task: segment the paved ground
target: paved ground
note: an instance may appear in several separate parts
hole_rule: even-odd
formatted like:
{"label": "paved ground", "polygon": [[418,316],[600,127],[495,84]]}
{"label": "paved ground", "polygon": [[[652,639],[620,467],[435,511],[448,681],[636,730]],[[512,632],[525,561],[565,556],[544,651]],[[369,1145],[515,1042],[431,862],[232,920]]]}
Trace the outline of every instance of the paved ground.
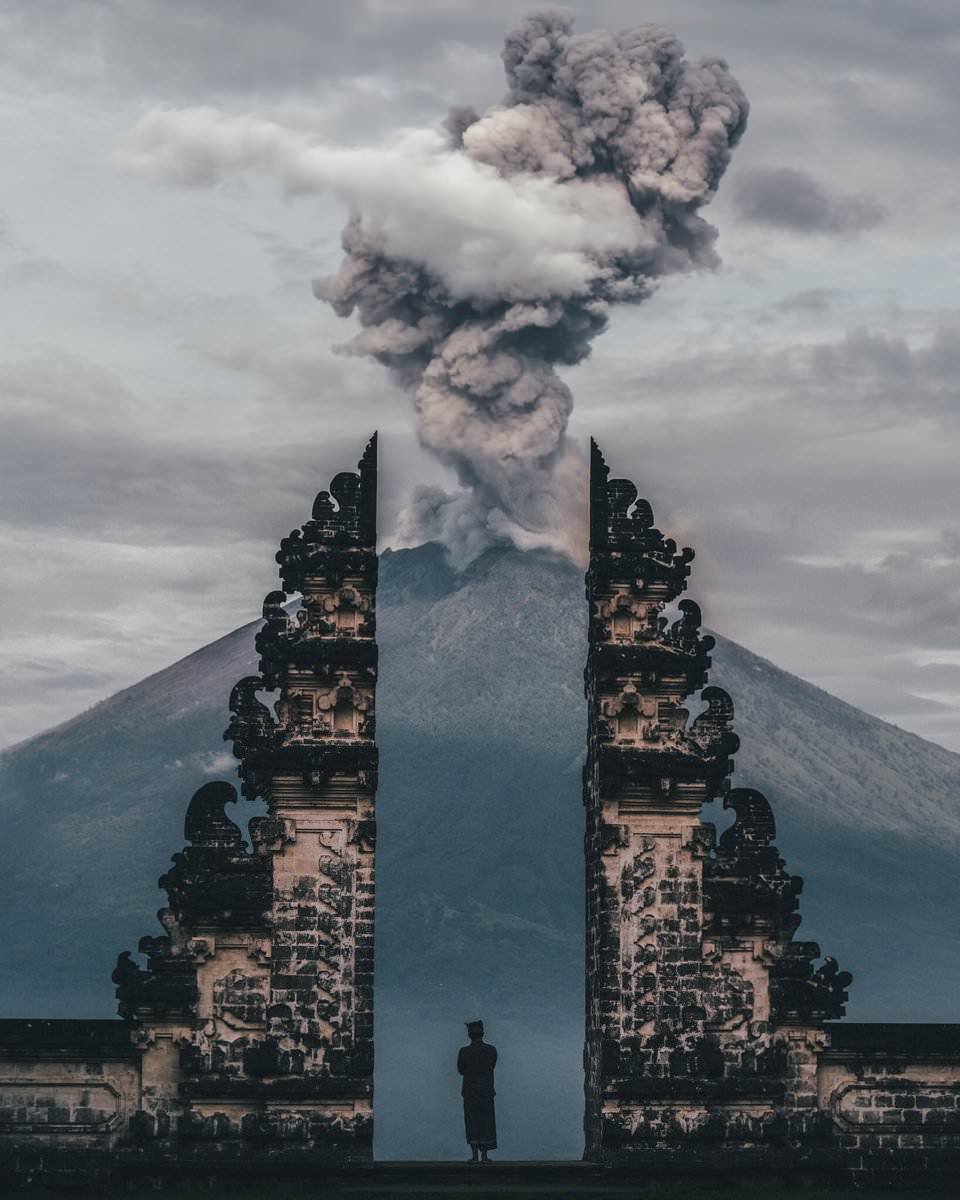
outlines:
{"label": "paved ground", "polygon": [[[891,1193],[831,1186],[823,1181],[783,1181],[766,1175],[721,1179],[700,1172],[678,1179],[674,1171],[669,1177],[653,1172],[615,1173],[581,1162],[497,1162],[485,1166],[466,1163],[408,1162],[383,1162],[325,1188],[324,1196],[366,1200],[393,1197],[404,1200],[470,1197],[474,1200],[520,1200],[525,1197],[548,1197],[552,1200],[610,1200],[635,1196],[643,1200],[845,1200],[890,1200]],[[288,1200],[281,1189],[271,1190],[270,1200]],[[300,1193],[292,1193],[289,1200],[301,1200]],[[938,1194],[956,1199],[956,1192]],[[927,1192],[927,1200],[935,1200],[934,1193]]]}
{"label": "paved ground", "polygon": [[[313,1167],[296,1173],[254,1172],[247,1169],[216,1178],[194,1174],[176,1181],[154,1177],[151,1172],[136,1171],[105,1185],[71,1189],[68,1193],[56,1189],[27,1187],[16,1194],[39,1200],[128,1200],[132,1196],[157,1200],[407,1200],[521,1200],[536,1197],[552,1200],[703,1200],[888,1200],[913,1196],[918,1200],[957,1200],[958,1190],[932,1188],[926,1192],[833,1186],[828,1179],[778,1178],[768,1173],[750,1172],[727,1175],[704,1171],[677,1173],[676,1165],[668,1172],[648,1168],[617,1172],[578,1162],[496,1162],[484,1166],[461,1162],[380,1162],[371,1166],[331,1172]],[[0,1196],[13,1195],[0,1185]]]}

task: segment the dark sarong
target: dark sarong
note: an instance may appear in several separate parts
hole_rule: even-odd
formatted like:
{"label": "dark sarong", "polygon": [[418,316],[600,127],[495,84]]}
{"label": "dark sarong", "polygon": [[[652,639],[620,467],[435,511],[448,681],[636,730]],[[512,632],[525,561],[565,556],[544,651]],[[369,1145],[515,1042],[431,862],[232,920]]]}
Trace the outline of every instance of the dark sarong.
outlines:
{"label": "dark sarong", "polygon": [[496,1048],[483,1042],[475,1042],[459,1051],[457,1065],[459,1073],[464,1076],[461,1092],[463,1099],[466,1142],[485,1150],[496,1149],[497,1142],[494,1095],[494,1069],[497,1059]]}

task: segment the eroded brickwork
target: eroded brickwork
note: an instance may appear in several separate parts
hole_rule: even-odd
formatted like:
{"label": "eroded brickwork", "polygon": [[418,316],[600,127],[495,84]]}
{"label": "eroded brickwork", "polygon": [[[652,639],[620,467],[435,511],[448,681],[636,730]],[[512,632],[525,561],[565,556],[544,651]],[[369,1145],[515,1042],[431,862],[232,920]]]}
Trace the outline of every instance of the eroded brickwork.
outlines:
{"label": "eroded brickwork", "polygon": [[319,1160],[346,1162],[369,1160],[372,1141],[374,806],[377,772],[374,713],[376,674],[376,444],[373,440],[354,473],[342,473],[316,499],[311,520],[282,541],[278,557],[283,588],[267,595],[258,643],[260,674],[239,680],[230,697],[231,720],[224,736],[234,747],[244,797],[265,800],[270,813],[250,822],[252,851],[224,809],[238,798],[228,783],[210,783],[193,796],[184,825],[189,844],[162,880],[170,905],[159,914],[166,935],[141,939],[146,969],[124,952],[114,974],[121,1011],[143,1053],[142,1095],[130,1128],[140,1140],[216,1142],[241,1157],[249,1147],[307,1150]]}
{"label": "eroded brickwork", "polygon": [[[586,679],[589,719],[585,776],[587,888],[586,1156],[619,1164],[647,1155],[689,1157],[693,1146],[763,1153],[774,1144],[813,1147],[830,1134],[817,1105],[817,1054],[826,1043],[822,1021],[841,1015],[850,977],[829,959],[817,970],[818,946],[793,941],[801,880],[788,875],[774,845],[773,812],[760,792],[728,787],[738,740],[732,730],[733,704],[726,692],[706,684],[713,639],[700,633],[700,608],[682,599],[672,620],[663,613],[684,592],[693,557],[654,527],[652,510],[628,480],[612,480],[595,445],[591,473],[591,560],[586,582],[591,621]],[[701,821],[701,808],[720,794],[737,819],[715,845],[715,828]]]}
{"label": "eroded brickwork", "polygon": [[837,1145],[848,1173],[858,1184],[913,1188],[947,1184],[954,1190],[960,1171],[960,1025],[888,1024],[851,1024],[831,1028],[828,1048],[820,1055],[818,1075],[818,1106],[831,1118]]}

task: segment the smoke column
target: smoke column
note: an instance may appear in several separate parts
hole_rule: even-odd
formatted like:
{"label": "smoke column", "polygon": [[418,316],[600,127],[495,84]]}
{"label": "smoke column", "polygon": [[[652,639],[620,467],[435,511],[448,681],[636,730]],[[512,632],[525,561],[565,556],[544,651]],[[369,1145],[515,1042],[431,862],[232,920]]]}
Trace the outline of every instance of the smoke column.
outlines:
{"label": "smoke column", "polygon": [[232,118],[208,109],[153,112],[132,130],[124,155],[126,163],[192,183],[211,183],[227,171],[259,166],[278,174],[289,191],[335,191],[355,210],[343,233],[344,260],[336,276],[315,282],[315,294],[343,317],[357,316],[361,329],[348,350],[378,359],[414,398],[420,441],[456,472],[464,491],[451,496],[436,488],[419,488],[400,524],[404,540],[442,539],[461,566],[496,540],[524,546],[545,545],[580,556],[584,505],[582,460],[564,439],[574,399],[556,369],[581,362],[606,326],[612,304],[642,302],[665,275],[716,265],[715,230],[698,212],[713,196],[747,122],[748,101],[721,58],[688,62],[678,38],[653,25],[622,33],[574,33],[572,15],[552,10],[530,14],[508,33],[502,55],[509,89],[504,99],[482,115],[460,108],[448,116],[444,133],[408,130],[387,149],[359,150],[313,144],[302,134],[253,118]]}

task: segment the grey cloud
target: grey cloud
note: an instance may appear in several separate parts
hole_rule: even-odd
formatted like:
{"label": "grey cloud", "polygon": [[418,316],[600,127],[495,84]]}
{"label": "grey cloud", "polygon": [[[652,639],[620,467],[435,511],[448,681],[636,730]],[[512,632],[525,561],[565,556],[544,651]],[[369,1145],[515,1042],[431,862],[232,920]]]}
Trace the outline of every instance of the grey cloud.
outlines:
{"label": "grey cloud", "polygon": [[732,198],[739,215],[746,220],[803,234],[856,234],[873,228],[883,220],[885,213],[884,207],[872,197],[833,193],[807,173],[797,168],[779,167],[754,170],[742,175]]}
{"label": "grey cloud", "polygon": [[956,646],[960,635],[960,562],[941,562],[935,545],[913,550],[902,550],[886,556],[879,564],[806,565],[798,573],[804,577],[804,594],[809,595],[811,590],[844,600],[832,610],[834,626],[871,632],[889,649],[892,644],[948,650]]}
{"label": "grey cloud", "polygon": [[[435,63],[458,46],[482,52],[518,15],[515,0],[490,0],[481,6],[466,0],[354,0],[349,4],[286,0],[272,8],[251,0],[204,0],[202,6],[187,0],[78,0],[66,8],[59,0],[8,0],[7,39],[23,45],[22,55],[71,57],[78,41],[99,52],[102,64],[151,86],[233,87],[246,92],[313,84],[326,73],[350,75],[373,69],[403,75],[402,67]],[[650,0],[643,13],[646,20],[668,22],[689,38],[700,29],[705,40],[727,54],[752,41],[769,53],[787,48],[797,55],[819,54],[823,63],[861,56],[881,70],[927,63],[930,69],[949,59],[948,35],[956,30],[956,8],[952,0],[918,0],[907,6],[896,0],[878,0],[870,5],[868,20],[861,5],[839,6],[832,0],[810,0],[801,7],[789,1]],[[567,8],[593,24],[622,25],[636,22],[637,8],[630,0],[573,0]]]}
{"label": "grey cloud", "polygon": [[[598,405],[588,425],[608,451],[614,471],[631,475],[653,502],[658,526],[698,551],[691,591],[711,626],[850,701],[950,745],[959,743],[960,669],[935,660],[954,653],[960,636],[960,539],[957,535],[955,442],[939,428],[953,429],[955,407],[941,393],[950,369],[937,360],[953,340],[947,324],[940,333],[914,348],[897,335],[851,335],[823,347],[741,346],[643,366],[634,358],[620,375],[596,362],[586,370],[580,399]],[[616,406],[597,404],[596,395],[626,394],[644,413],[634,428]],[[940,711],[909,700],[910,694],[950,706]]]}
{"label": "grey cloud", "polygon": [[103,689],[111,680],[110,673],[83,667],[67,670],[59,663],[35,659],[19,659],[13,656],[5,665],[5,670],[20,680],[27,687],[38,684],[53,683],[60,688],[71,690],[94,690]]}
{"label": "grey cloud", "polygon": [[851,331],[841,342],[816,346],[795,356],[802,366],[805,358],[810,367],[811,389],[821,402],[833,402],[838,408],[847,405],[873,410],[881,419],[891,420],[912,413],[932,417],[951,427],[960,419],[960,352],[956,328],[948,326],[937,329],[925,344],[914,347],[902,336],[862,330]]}
{"label": "grey cloud", "polygon": [[293,283],[301,288],[303,295],[309,291],[307,282],[315,272],[316,258],[324,244],[322,239],[313,239],[305,243],[292,241],[275,230],[259,229],[249,229],[250,234],[262,247],[264,252],[270,260],[284,284]]}
{"label": "grey cloud", "polygon": [[[768,531],[754,532],[743,526],[726,534],[721,527],[739,516],[735,498],[714,498],[718,510],[703,522],[701,538],[694,538],[709,565],[698,572],[701,585],[724,564],[716,582],[725,590],[736,565],[756,591],[746,600],[739,592],[714,599],[714,608],[706,604],[709,621],[723,632],[739,637],[758,615],[786,630],[812,623],[822,631],[824,652],[841,640],[849,646],[860,644],[858,669],[863,673],[872,669],[888,675],[890,654],[952,652],[960,632],[960,563],[942,561],[937,539],[877,557],[869,555],[848,532],[821,546],[815,536],[830,509],[829,503],[819,503],[794,484],[783,498],[783,509],[767,513]],[[806,530],[794,524],[796,502],[804,500],[812,529]],[[922,690],[918,679],[900,678],[897,684]],[[891,541],[905,540],[903,534],[889,534]],[[873,663],[866,647],[873,647]]]}
{"label": "grey cloud", "polygon": [[820,315],[828,312],[835,306],[841,294],[835,289],[824,287],[818,287],[800,290],[791,294],[780,301],[774,306],[778,312],[789,314],[814,315]]}
{"label": "grey cloud", "polygon": [[[201,545],[216,536],[274,539],[286,531],[287,513],[298,513],[324,483],[291,422],[287,437],[256,448],[253,428],[239,454],[211,428],[207,437],[196,437],[196,430],[153,430],[146,437],[137,397],[97,367],[50,349],[42,361],[29,361],[0,369],[0,385],[6,401],[0,410],[0,509],[8,526],[21,529],[53,527],[85,537],[157,542],[171,539],[182,545]],[[350,459],[363,432],[329,431],[328,444]],[[258,368],[287,384],[286,403],[295,371],[290,363],[261,358]],[[300,388],[316,387],[317,363],[303,367]],[[243,369],[253,367],[249,355]]]}
{"label": "grey cloud", "polygon": [[[781,665],[815,681],[841,697],[885,719],[901,722],[920,733],[960,749],[960,726],[957,721],[960,682],[950,664],[921,665],[919,658],[953,653],[960,633],[960,569],[939,562],[935,543],[895,556],[901,561],[868,565],[855,561],[856,549],[849,547],[850,562],[795,561],[786,551],[809,539],[785,519],[764,553],[742,553],[752,540],[738,530],[731,535],[742,547],[735,555],[755,592],[749,596],[728,587],[733,564],[727,562],[707,594],[706,610],[713,627],[743,640]],[[710,521],[703,546],[709,564],[724,547],[717,525],[736,516],[727,504]],[[829,515],[829,504],[807,504],[807,515],[818,528]]]}
{"label": "grey cloud", "polygon": [[[900,689],[887,688],[883,698],[886,711],[899,717],[926,716],[953,716],[954,705],[928,699]],[[876,703],[876,694],[872,693],[865,698],[865,703],[869,706]]]}
{"label": "grey cloud", "polygon": [[945,693],[955,695],[960,695],[960,665],[940,662],[934,662],[919,667],[914,671],[915,681],[912,686],[936,693]]}
{"label": "grey cloud", "polygon": [[960,419],[960,337],[951,315],[943,314],[938,325],[918,343],[895,331],[856,328],[835,340],[781,344],[747,350],[737,347],[695,351],[655,366],[634,366],[630,373],[630,385],[636,393],[671,397],[671,403],[682,408],[688,400],[706,392],[730,401],[725,419],[741,420],[747,412],[752,422],[779,421],[784,404],[818,422],[828,417],[832,432],[864,431],[902,424],[907,420],[928,419],[953,430]]}
{"label": "grey cloud", "polygon": [[[272,8],[252,0],[206,0],[200,5],[187,0],[79,0],[66,8],[56,0],[12,0],[6,24],[0,24],[9,58],[26,74],[56,74],[143,95],[218,97],[230,92],[261,95],[310,92],[333,97],[349,88],[349,79],[363,76],[354,98],[361,104],[374,76],[394,88],[417,75],[417,67],[439,67],[450,42],[481,44],[492,23],[490,13],[476,14],[474,7],[393,0],[388,6],[373,0],[353,0],[348,4],[287,0]],[[409,84],[403,89],[409,99],[417,93]]]}
{"label": "grey cloud", "polygon": [[[144,439],[136,410],[137,400],[111,373],[52,348],[41,358],[5,365],[0,371],[4,402],[0,415],[0,503],[6,522],[20,527],[51,526],[86,533],[106,527],[171,534],[190,527],[191,521],[216,504],[225,487],[237,488],[228,464],[182,444]],[[199,539],[213,527],[210,519],[193,527]]]}

